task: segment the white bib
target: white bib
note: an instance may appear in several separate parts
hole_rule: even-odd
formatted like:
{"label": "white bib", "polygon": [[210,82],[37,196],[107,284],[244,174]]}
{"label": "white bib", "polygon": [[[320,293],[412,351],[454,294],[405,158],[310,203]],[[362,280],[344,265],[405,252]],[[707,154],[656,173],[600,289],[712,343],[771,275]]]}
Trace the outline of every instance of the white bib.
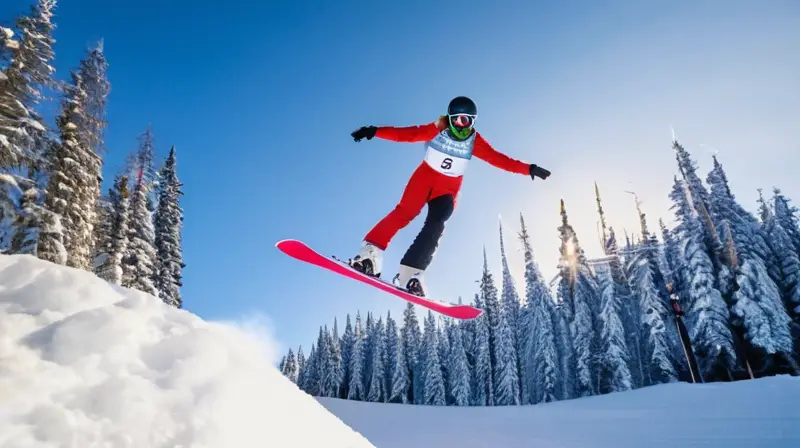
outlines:
{"label": "white bib", "polygon": [[442,130],[435,138],[428,142],[424,161],[436,171],[445,175],[453,177],[457,177],[463,175],[472,156],[475,138],[475,132],[467,139],[463,141],[454,140],[449,135],[448,130]]}

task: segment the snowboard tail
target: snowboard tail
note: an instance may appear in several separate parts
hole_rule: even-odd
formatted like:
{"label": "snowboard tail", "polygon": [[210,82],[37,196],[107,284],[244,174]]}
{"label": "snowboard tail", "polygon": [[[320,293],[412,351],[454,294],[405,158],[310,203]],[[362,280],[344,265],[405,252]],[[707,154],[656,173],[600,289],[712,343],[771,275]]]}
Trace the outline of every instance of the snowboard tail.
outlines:
{"label": "snowboard tail", "polygon": [[351,279],[364,283],[400,298],[406,301],[456,319],[467,320],[476,318],[482,314],[482,310],[468,305],[447,303],[415,295],[381,279],[364,274],[356,270],[347,264],[332,257],[325,257],[299,240],[288,239],[277,242],[276,247],[284,253],[296,259],[319,267]]}

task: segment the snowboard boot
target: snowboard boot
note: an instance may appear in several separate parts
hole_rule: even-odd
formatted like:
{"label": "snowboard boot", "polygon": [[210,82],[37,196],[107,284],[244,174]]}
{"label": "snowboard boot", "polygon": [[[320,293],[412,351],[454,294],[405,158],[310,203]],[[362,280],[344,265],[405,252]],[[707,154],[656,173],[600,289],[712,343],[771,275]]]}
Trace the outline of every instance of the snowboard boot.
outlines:
{"label": "snowboard boot", "polygon": [[396,285],[407,290],[410,293],[425,298],[427,287],[424,280],[424,271],[419,269],[403,265],[400,265],[399,273],[395,276],[394,280]]}
{"label": "snowboard boot", "polygon": [[351,267],[364,274],[367,275],[379,278],[381,273],[382,266],[383,250],[368,242],[364,241],[359,252],[350,262]]}

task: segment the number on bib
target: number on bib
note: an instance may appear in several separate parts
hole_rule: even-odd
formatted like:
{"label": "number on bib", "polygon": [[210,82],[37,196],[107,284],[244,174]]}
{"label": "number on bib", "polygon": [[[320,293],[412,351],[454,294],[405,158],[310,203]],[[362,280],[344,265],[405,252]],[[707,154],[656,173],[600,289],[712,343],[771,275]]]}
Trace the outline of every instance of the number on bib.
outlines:
{"label": "number on bib", "polygon": [[448,170],[452,168],[453,160],[450,158],[445,158],[442,162],[440,166],[443,169]]}

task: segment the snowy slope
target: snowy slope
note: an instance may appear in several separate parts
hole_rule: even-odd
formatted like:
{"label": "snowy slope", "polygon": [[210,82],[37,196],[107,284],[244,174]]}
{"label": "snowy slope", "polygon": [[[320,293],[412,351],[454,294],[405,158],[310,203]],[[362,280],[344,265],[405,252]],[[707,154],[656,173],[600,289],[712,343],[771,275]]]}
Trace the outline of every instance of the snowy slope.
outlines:
{"label": "snowy slope", "polygon": [[325,398],[318,399],[322,404],[380,448],[478,447],[609,448],[677,447],[776,448],[800,447],[800,378],[774,377],[736,383],[692,385],[684,383],[659,386],[628,392],[535,406],[513,407],[429,407],[393,404],[366,403]]}
{"label": "snowy slope", "polygon": [[278,373],[273,364],[276,354],[271,342],[257,331],[224,324],[206,322],[188,312],[169,307],[153,297],[138,292],[112,286],[89,273],[52,264],[27,256],[0,255],[0,448],[61,447],[169,448],[184,447],[367,447],[372,445]]}

